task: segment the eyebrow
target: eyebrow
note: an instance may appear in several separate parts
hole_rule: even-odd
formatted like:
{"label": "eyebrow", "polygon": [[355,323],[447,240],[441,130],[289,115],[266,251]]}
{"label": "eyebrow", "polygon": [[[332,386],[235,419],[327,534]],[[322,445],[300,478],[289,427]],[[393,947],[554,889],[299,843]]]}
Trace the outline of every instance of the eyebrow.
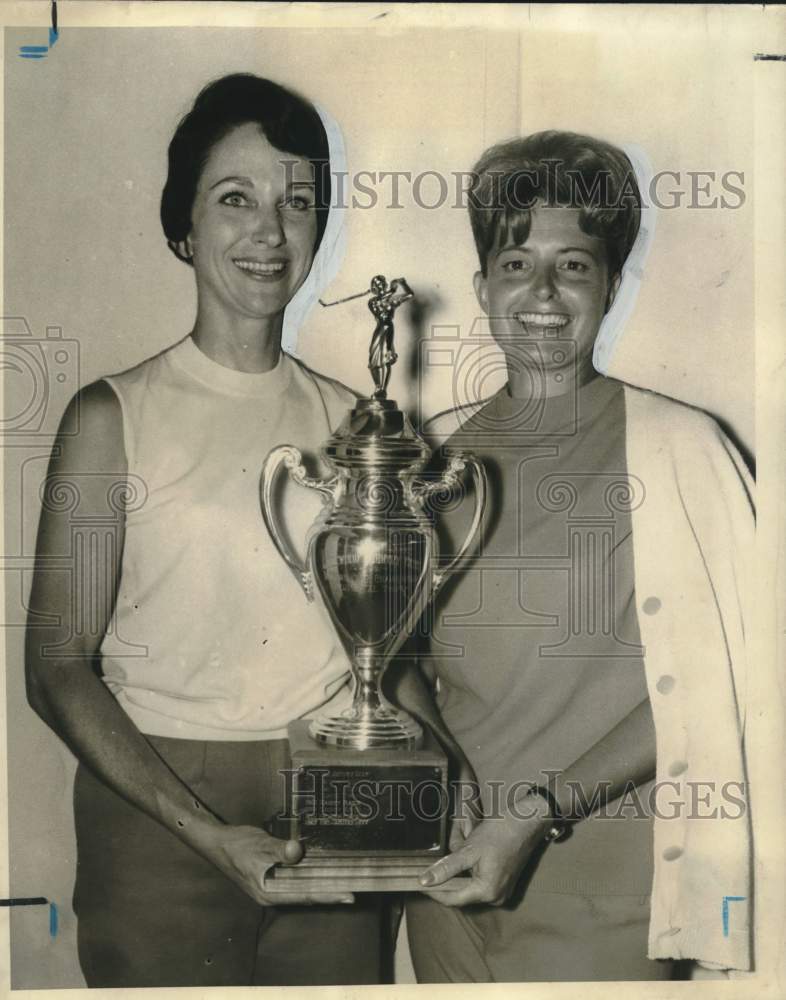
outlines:
{"label": "eyebrow", "polygon": [[[512,252],[533,253],[532,247],[524,245],[508,245],[499,249],[494,252],[494,257],[497,257],[506,252]],[[578,252],[586,254],[595,260],[598,259],[595,253],[591,250],[585,247],[571,246],[561,247],[556,252],[563,253]]]}
{"label": "eyebrow", "polygon": [[595,252],[585,247],[578,247],[570,246],[561,249],[557,252],[563,253],[568,252],[577,252],[584,253],[591,257],[595,258]]}
{"label": "eyebrow", "polygon": [[253,185],[250,179],[246,177],[232,176],[228,176],[223,178],[222,178],[210,186],[209,190],[212,190],[223,183],[230,182],[251,188]]}
{"label": "eyebrow", "polygon": [[[239,176],[227,176],[217,181],[210,186],[209,190],[213,190],[220,185],[228,182],[247,187],[253,187],[253,183],[250,178]],[[299,187],[306,187],[312,190],[315,186],[314,181],[297,180],[293,180],[287,185],[288,189]]]}

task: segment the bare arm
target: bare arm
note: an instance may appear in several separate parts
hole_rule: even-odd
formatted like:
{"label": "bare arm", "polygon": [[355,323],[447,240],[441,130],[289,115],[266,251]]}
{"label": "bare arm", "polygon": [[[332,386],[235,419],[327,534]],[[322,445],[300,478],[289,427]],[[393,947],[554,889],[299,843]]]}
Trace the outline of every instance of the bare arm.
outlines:
{"label": "bare arm", "polygon": [[[40,521],[26,642],[26,677],[29,702],[36,712],[104,783],[205,857],[260,903],[338,901],[342,896],[269,896],[262,889],[265,870],[276,862],[296,862],[302,853],[299,843],[279,840],[254,827],[227,825],[209,811],[161,760],[100,679],[100,648],[116,598],[125,521],[118,518],[115,555],[96,553],[82,567],[72,553],[71,518],[61,504],[45,501]],[[67,408],[53,452],[47,479],[55,497],[59,489],[76,490],[81,522],[107,514],[107,490],[126,484],[127,472],[120,406],[110,386],[100,381],[84,389]],[[109,593],[90,596],[90,580],[104,579]],[[42,623],[41,614],[57,621],[56,625]]]}
{"label": "bare arm", "polygon": [[606,735],[564,771],[548,783],[562,814],[568,819],[579,820],[586,817],[584,803],[588,803],[593,811],[604,803],[618,798],[627,787],[640,785],[654,777],[656,764],[655,728],[649,699],[645,699]]}
{"label": "bare arm", "polygon": [[[402,657],[393,662],[384,675],[385,691],[393,701],[411,714],[430,730],[448,756],[450,780],[454,794],[453,815],[463,819],[462,827],[465,835],[481,819],[481,807],[475,772],[463,751],[445,724],[437,707],[432,689],[426,680],[419,664],[413,657]],[[452,834],[451,843],[457,842]]]}
{"label": "bare arm", "polygon": [[[430,892],[433,898],[447,905],[460,906],[481,902],[501,905],[513,889],[525,865],[535,851],[543,846],[545,834],[551,825],[547,801],[535,795],[522,801],[526,788],[511,802],[506,802],[502,817],[490,817],[477,826],[458,850],[431,867],[421,880],[425,886],[439,886],[460,872],[471,870],[472,877],[467,886],[456,891]],[[575,788],[581,788],[584,801],[592,802],[596,787],[604,790],[594,807],[618,797],[628,785],[643,783],[655,774],[655,733],[649,701],[645,699],[609,732],[549,784],[560,810],[568,818],[578,820],[584,817],[573,810]]]}
{"label": "bare arm", "polygon": [[384,683],[385,693],[398,705],[411,714],[430,729],[451,760],[456,770],[471,769],[466,757],[439,714],[432,691],[425,679],[418,663],[413,656],[402,656],[393,662],[384,675]]}

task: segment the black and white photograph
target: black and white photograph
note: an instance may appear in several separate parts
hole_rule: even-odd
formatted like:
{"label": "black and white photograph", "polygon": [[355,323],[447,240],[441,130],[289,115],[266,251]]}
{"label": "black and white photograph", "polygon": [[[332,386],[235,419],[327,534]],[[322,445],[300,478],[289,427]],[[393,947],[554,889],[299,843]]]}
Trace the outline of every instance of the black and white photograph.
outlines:
{"label": "black and white photograph", "polygon": [[769,5],[92,3],[42,0],[3,9],[2,395],[5,784],[0,787],[8,874],[0,902],[0,976],[9,991],[251,987],[389,987],[502,983],[525,996],[550,996],[566,983],[591,996],[778,995],[785,982],[783,726],[786,356],[784,305],[786,14]]}

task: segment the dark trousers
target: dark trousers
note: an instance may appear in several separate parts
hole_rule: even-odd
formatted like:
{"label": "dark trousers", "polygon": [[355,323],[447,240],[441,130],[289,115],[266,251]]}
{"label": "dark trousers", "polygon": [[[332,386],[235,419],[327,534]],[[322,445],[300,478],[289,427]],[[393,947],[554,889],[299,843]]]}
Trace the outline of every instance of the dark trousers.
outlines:
{"label": "dark trousers", "polygon": [[[386,978],[392,944],[382,898],[362,893],[354,905],[262,907],[256,903],[209,863],[157,823],[119,797],[80,764],[74,785],[78,864],[73,906],[78,919],[79,961],[89,987],[121,987],[267,985],[347,985],[380,983]],[[284,788],[279,769],[289,767],[286,741],[232,742],[198,741],[147,737],[161,757],[207,806],[228,823],[261,826],[283,808]]]}

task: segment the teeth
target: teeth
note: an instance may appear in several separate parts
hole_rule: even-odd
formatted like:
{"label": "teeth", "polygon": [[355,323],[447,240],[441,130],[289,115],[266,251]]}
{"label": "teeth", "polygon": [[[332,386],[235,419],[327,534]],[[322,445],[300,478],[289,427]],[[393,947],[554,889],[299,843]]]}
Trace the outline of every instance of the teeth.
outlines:
{"label": "teeth", "polygon": [[532,325],[544,327],[561,327],[566,325],[569,321],[569,317],[561,314],[551,314],[531,313],[519,313],[515,314],[515,319],[521,323],[528,325]]}
{"label": "teeth", "polygon": [[264,275],[271,275],[279,273],[284,270],[285,265],[284,262],[268,263],[263,263],[254,261],[240,260],[234,260],[235,264],[240,268],[250,273]]}

